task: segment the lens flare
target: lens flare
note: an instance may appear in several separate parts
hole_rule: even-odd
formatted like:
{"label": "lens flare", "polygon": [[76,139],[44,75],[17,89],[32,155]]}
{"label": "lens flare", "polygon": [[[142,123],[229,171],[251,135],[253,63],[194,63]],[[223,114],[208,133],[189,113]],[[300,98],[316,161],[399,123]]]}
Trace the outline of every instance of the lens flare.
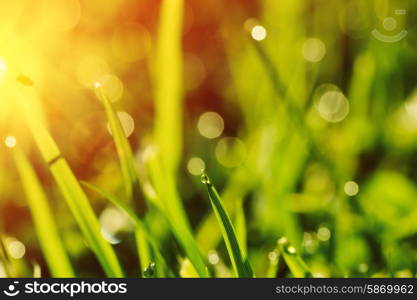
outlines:
{"label": "lens flare", "polygon": [[214,112],[206,112],[200,116],[198,123],[198,129],[201,135],[209,139],[213,139],[219,137],[222,133],[224,129],[224,121],[223,119],[218,113]]}
{"label": "lens flare", "polygon": [[205,164],[203,160],[202,159],[197,157],[193,157],[188,161],[187,168],[190,174],[197,176],[202,174],[203,173],[205,168]]}
{"label": "lens flare", "polygon": [[261,25],[257,25],[252,28],[251,33],[252,38],[257,41],[261,41],[265,39],[267,37],[267,33],[266,29],[262,26]]}
{"label": "lens flare", "polygon": [[7,66],[5,60],[1,58],[0,59],[0,84],[4,81],[6,74],[7,70]]}
{"label": "lens flare", "polygon": [[17,142],[16,138],[13,136],[7,136],[4,141],[4,142],[6,146],[6,147],[10,148],[14,148],[16,146]]}

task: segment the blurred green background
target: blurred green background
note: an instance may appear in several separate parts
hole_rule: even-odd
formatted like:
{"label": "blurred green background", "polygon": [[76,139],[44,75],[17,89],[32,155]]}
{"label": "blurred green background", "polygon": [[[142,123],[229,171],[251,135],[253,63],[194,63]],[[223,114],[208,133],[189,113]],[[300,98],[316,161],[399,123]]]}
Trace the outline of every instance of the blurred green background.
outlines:
{"label": "blurred green background", "polygon": [[[219,191],[257,277],[271,276],[268,270],[277,262],[276,241],[283,236],[288,238],[316,277],[365,277],[372,276],[415,277],[417,269],[417,94],[416,86],[417,50],[416,20],[417,3],[409,1],[359,0],[323,0],[205,1],[187,0],[182,4],[181,47],[161,42],[161,1],[80,1],[63,28],[46,37],[48,30],[31,33],[41,15],[27,10],[38,5],[28,1],[8,7],[11,17],[0,23],[0,40],[9,41],[12,32],[18,35],[9,42],[34,48],[28,55],[28,73],[35,77],[41,92],[41,103],[52,135],[78,179],[92,183],[116,195],[123,195],[123,181],[116,149],[106,121],[106,115],[91,86],[98,80],[117,112],[141,170],[144,156],[156,141],[172,140],[159,145],[168,170],[172,164],[172,177],[199,248],[213,274],[218,277],[233,277],[227,252],[199,175],[205,170]],[[78,276],[104,276],[103,272],[79,230],[13,102],[7,96],[0,100],[0,135],[5,142],[0,148],[0,197],[1,231],[18,276],[51,276],[35,234],[32,219],[11,152],[14,145],[13,136],[26,152],[46,193],[64,245]],[[91,190],[86,190],[106,240],[112,244],[128,276],[139,276],[142,268],[137,259],[132,225],[126,215]],[[187,276],[185,257],[166,220],[158,211],[149,208],[144,218],[174,276]],[[178,105],[158,104],[158,88],[176,69],[180,75],[164,96],[179,99]],[[28,48],[11,47],[4,56],[20,62]],[[274,277],[293,276],[280,258]],[[151,194],[155,192],[151,182],[146,181],[144,187]],[[56,9],[56,16],[67,11],[64,4]],[[164,136],[153,139],[154,128]],[[178,69],[169,65],[178,62]]]}

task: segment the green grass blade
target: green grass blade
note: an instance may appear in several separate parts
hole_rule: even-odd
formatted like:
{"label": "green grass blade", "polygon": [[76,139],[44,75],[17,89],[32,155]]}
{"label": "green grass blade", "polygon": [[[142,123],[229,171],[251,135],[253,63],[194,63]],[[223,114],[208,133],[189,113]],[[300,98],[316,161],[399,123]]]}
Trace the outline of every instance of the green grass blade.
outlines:
{"label": "green grass blade", "polygon": [[[144,211],[144,203],[140,203],[140,183],[133,154],[128,140],[125,134],[121,123],[107,96],[105,94],[101,86],[99,86],[98,89],[100,99],[103,104],[107,117],[119,158],[127,200],[130,204],[131,203],[137,212],[142,214]],[[143,227],[141,226],[136,229],[135,235],[139,258],[141,266],[144,268],[150,264],[151,260],[149,254],[149,246],[146,239],[143,236]],[[128,208],[126,204],[123,210]]]}
{"label": "green grass blade", "polygon": [[154,135],[155,143],[160,151],[157,159],[149,163],[151,176],[165,213],[170,224],[172,231],[199,275],[206,278],[208,275],[205,263],[194,239],[176,187],[176,171],[182,154],[182,122],[183,76],[182,71],[183,67],[182,50],[182,23],[184,0],[164,0],[161,4],[159,20],[158,36],[154,70],[155,94],[155,103],[156,109]]}
{"label": "green grass blade", "polygon": [[182,247],[188,258],[193,265],[200,277],[207,277],[209,276],[205,262],[198,247],[193,235],[185,212],[176,189],[174,180],[162,166],[162,163],[159,156],[159,152],[155,149],[148,149],[145,159],[148,167],[151,179],[155,187],[156,192],[161,201],[163,211],[170,225],[172,232]]}
{"label": "green grass blade", "polygon": [[163,274],[168,271],[167,265],[160,251],[157,243],[151,235],[147,229],[146,225],[127,204],[119,199],[115,196],[108,192],[96,186],[86,182],[82,181],[82,184],[86,187],[90,189],[108,200],[122,211],[127,214],[131,221],[134,225],[136,229],[135,234],[139,255],[141,265],[144,270],[153,263],[153,257],[150,250],[151,248],[157,265],[157,274]]}
{"label": "green grass blade", "polygon": [[74,217],[80,228],[88,244],[92,249],[108,277],[123,277],[123,272],[116,255],[113,249],[107,241],[102,236],[99,223],[90,204],[88,199],[67,162],[62,156],[57,145],[43,123],[40,115],[35,110],[39,102],[37,93],[31,86],[23,86],[21,89],[17,90],[19,103],[23,112],[28,126],[44,160],[48,165],[51,172]]}
{"label": "green grass blade", "polygon": [[139,257],[141,265],[144,268],[151,263],[151,259],[150,250],[146,241],[145,232],[145,227],[143,223],[139,217],[137,217],[135,213],[128,205],[111,194],[98,187],[86,182],[82,182],[83,185],[97,193],[108,200],[114,205],[127,214],[132,222],[135,226],[135,236],[138,248]]}
{"label": "green grass blade", "polygon": [[162,160],[165,167],[172,171],[176,169],[180,159],[182,144],[182,102],[183,94],[182,87],[183,83],[182,74],[182,30],[183,4],[183,0],[164,0],[161,5],[158,34],[154,77],[155,83],[156,118],[155,123],[155,139],[163,154]]}
{"label": "green grass blade", "polygon": [[128,201],[133,201],[135,206],[140,205],[137,203],[140,193],[140,189],[138,176],[131,148],[128,140],[125,135],[122,125],[108,98],[105,94],[102,87],[100,85],[98,88],[99,97],[104,107],[109,124],[120,162],[126,196]]}
{"label": "green grass blade", "polygon": [[124,202],[119,199],[115,196],[108,192],[94,185],[84,181],[81,181],[81,184],[100,195],[108,200],[114,205],[127,214],[132,222],[136,225],[141,226],[144,224],[141,220],[129,206]]}
{"label": "green grass blade", "polygon": [[179,261],[180,265],[179,276],[182,278],[195,278],[199,276],[193,265],[188,258],[180,258]]}
{"label": "green grass blade", "polygon": [[149,245],[148,244],[144,231],[144,227],[136,227],[134,232],[137,250],[138,252],[139,260],[142,270],[146,269],[152,262],[152,257]]}
{"label": "green grass blade", "polygon": [[65,160],[61,159],[50,167],[52,173],[65,198],[87,241],[99,260],[107,275],[111,277],[123,277],[123,272],[116,255],[109,243],[101,236],[100,226],[92,208],[90,205],[86,196],[72,172],[68,164]]}
{"label": "green grass blade", "polygon": [[307,265],[302,259],[300,255],[299,255],[294,247],[290,243],[287,238],[283,237],[278,242],[278,246],[283,257],[286,263],[294,277],[299,278],[309,278],[313,277],[312,274]]}
{"label": "green grass blade", "polygon": [[[237,237],[240,245],[245,254],[246,252],[247,254],[247,230],[245,213],[244,212],[243,201],[244,200],[241,199],[237,200],[235,205],[238,206],[234,209],[236,210],[234,217],[234,221],[236,232]],[[225,208],[225,212],[226,210],[226,206],[224,206]]]}
{"label": "green grass blade", "polygon": [[268,257],[269,263],[268,267],[265,278],[276,278],[277,276],[279,264],[280,252],[278,248],[278,247],[268,254]]}
{"label": "green grass blade", "polygon": [[233,267],[235,271],[237,277],[253,277],[253,273],[248,261],[245,253],[240,245],[237,237],[232,223],[229,216],[226,211],[223,205],[219,195],[217,191],[206,174],[202,174],[202,182],[206,185],[208,192],[209,198],[216,216],[220,225],[222,232],[231,261]]}
{"label": "green grass blade", "polygon": [[[226,210],[232,216],[236,215],[236,209],[240,207],[236,202],[242,200],[242,206],[243,204],[243,199],[253,186],[253,176],[248,176],[244,168],[239,168],[232,176],[220,197]],[[210,211],[197,228],[196,238],[199,246],[202,252],[206,253],[211,250],[216,248],[218,244],[222,239],[222,234],[220,229],[217,225],[217,220],[213,211]]]}
{"label": "green grass blade", "polygon": [[46,197],[41,184],[27,158],[21,149],[17,148],[14,151],[14,157],[25,193],[32,216],[35,228],[43,254],[48,265],[50,272],[53,277],[74,277],[74,273],[71,264],[58,233],[58,230]]}

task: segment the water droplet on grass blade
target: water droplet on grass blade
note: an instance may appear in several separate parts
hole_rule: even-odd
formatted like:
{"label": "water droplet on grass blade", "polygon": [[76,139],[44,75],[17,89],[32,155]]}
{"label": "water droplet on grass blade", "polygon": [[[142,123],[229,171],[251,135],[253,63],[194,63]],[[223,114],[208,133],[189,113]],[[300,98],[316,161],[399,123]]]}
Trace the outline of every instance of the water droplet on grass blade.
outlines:
{"label": "water droplet on grass blade", "polygon": [[293,255],[297,254],[297,252],[294,246],[292,246],[286,237],[282,237],[278,242],[279,245],[284,252],[288,254]]}
{"label": "water droplet on grass blade", "polygon": [[152,262],[148,265],[149,266],[145,268],[143,272],[143,276],[146,278],[150,278],[154,277],[156,269],[156,264],[153,262]]}
{"label": "water droplet on grass blade", "polygon": [[294,277],[301,278],[312,277],[312,274],[308,267],[301,257],[297,252],[295,248],[289,241],[286,237],[284,237],[278,240],[278,246],[280,251],[283,255],[283,257],[286,263]]}
{"label": "water droplet on grass blade", "polygon": [[210,179],[206,173],[203,173],[201,176],[201,182],[204,184],[209,185],[211,184],[211,180]]}

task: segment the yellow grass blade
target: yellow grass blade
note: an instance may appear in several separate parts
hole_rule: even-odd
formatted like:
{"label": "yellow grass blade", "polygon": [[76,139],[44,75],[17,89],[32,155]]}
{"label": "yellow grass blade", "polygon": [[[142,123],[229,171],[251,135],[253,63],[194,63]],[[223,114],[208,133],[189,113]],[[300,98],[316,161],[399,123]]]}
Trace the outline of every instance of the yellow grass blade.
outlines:
{"label": "yellow grass blade", "polygon": [[54,219],[45,194],[41,185],[31,165],[23,151],[17,147],[13,150],[15,161],[27,199],[36,231],[42,251],[49,268],[50,273],[54,277],[74,277],[74,273],[69,259],[63,245],[58,233],[58,229]]}
{"label": "yellow grass blade", "polygon": [[62,156],[58,147],[46,128],[42,121],[40,110],[36,111],[35,109],[39,104],[38,96],[34,88],[30,86],[22,85],[17,91],[18,101],[20,105],[28,126],[45,162],[49,165],[49,168],[58,186],[72,213],[89,245],[97,257],[107,276],[112,277],[122,277],[123,273],[115,252],[108,242],[102,236],[99,223],[90,204],[88,199],[77,180],[67,162]]}

